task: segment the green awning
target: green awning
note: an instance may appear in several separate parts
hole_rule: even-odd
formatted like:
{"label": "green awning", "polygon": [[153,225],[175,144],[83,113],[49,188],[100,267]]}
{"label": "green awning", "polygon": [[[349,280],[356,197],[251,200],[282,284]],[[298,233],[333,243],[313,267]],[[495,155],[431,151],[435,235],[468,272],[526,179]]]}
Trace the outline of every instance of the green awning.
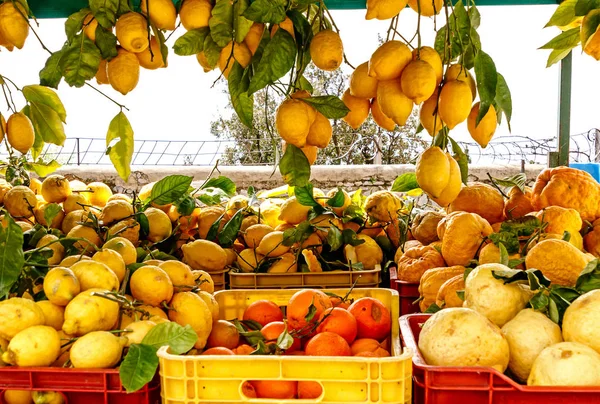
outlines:
{"label": "green awning", "polygon": [[[88,0],[28,0],[33,13],[38,18],[66,18],[72,13],[88,6]],[[476,4],[481,6],[492,5],[532,5],[555,4],[559,4],[559,0],[476,0]],[[366,4],[366,0],[326,0],[327,6],[331,9],[349,10],[350,9],[364,9]]]}

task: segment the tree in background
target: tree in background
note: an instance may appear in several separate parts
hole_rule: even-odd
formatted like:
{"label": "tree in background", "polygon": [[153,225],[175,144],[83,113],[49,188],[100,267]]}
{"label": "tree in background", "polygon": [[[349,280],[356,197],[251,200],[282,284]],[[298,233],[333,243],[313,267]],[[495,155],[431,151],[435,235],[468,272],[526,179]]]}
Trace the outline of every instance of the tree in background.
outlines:
{"label": "tree in background", "polygon": [[[358,130],[354,130],[342,120],[332,120],[333,133],[332,140],[327,148],[319,151],[316,164],[338,165],[343,164],[372,164],[380,162],[384,164],[400,164],[413,162],[417,156],[426,146],[427,142],[417,133],[418,121],[418,114],[415,110],[404,127],[398,127],[393,131],[387,131],[379,127],[370,116]],[[253,129],[244,126],[234,112],[229,118],[221,117],[211,123],[211,134],[222,140],[230,140],[235,144],[226,148],[220,159],[222,165],[266,165],[275,163],[277,156],[281,156],[281,141],[274,126],[276,109],[283,99],[273,90],[268,88],[255,93],[255,105],[261,107],[255,109]],[[341,97],[347,87],[348,76],[339,69],[333,72],[326,72],[316,68],[311,64],[304,74],[314,87],[313,95],[335,95]],[[231,104],[226,108],[233,112]]]}

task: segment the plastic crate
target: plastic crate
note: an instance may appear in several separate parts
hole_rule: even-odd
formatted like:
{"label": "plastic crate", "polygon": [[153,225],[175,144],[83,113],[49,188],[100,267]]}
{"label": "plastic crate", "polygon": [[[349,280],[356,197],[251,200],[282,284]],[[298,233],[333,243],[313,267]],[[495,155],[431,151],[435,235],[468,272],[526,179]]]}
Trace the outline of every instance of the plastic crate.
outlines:
{"label": "plastic crate", "polygon": [[[159,349],[163,404],[186,403],[339,403],[411,403],[411,353],[408,349],[403,352],[400,343],[398,321],[398,294],[391,289],[355,289],[350,296],[354,298],[369,296],[379,299],[389,308],[392,315],[391,358],[280,356],[201,356],[178,356],[169,354],[166,347]],[[250,380],[283,380],[316,381],[322,384],[323,394],[316,400],[283,400],[249,399],[241,393],[242,382]],[[254,301],[267,299],[285,307],[290,298],[297,290],[234,290],[218,292],[214,295],[219,304],[220,318],[241,318],[246,307]],[[348,289],[332,291],[339,295],[344,295]]]}
{"label": "plastic crate", "polygon": [[397,291],[399,295],[400,307],[400,316],[407,315],[405,314],[420,313],[419,303],[413,303],[420,298],[420,294],[418,290],[419,286],[419,283],[415,283],[405,282],[397,279],[397,269],[394,267],[390,267],[390,282],[391,288]]}
{"label": "plastic crate", "polygon": [[379,267],[373,270],[355,271],[345,271],[341,270],[321,272],[272,273],[240,273],[231,271],[229,274],[229,289],[277,289],[300,288],[323,288],[327,289],[336,288],[350,288],[358,278],[355,288],[377,288],[380,282],[381,268]]}
{"label": "plastic crate", "polygon": [[214,292],[224,290],[226,289],[227,281],[227,274],[229,270],[225,268],[225,270],[214,272],[208,272],[212,279],[214,284]]}
{"label": "plastic crate", "polygon": [[493,368],[481,367],[448,367],[430,366],[426,364],[418,348],[418,341],[422,324],[432,315],[428,314],[411,314],[400,318],[400,326],[403,343],[414,352],[413,361],[413,392],[415,404],[456,404],[460,403],[477,404],[587,404],[600,403],[600,387],[531,387],[519,384]]}
{"label": "plastic crate", "polygon": [[598,182],[600,182],[600,164],[598,163],[592,163],[590,162],[586,163],[582,163],[572,162],[568,164],[572,168],[578,169],[584,171],[588,173]]}
{"label": "plastic crate", "polygon": [[64,395],[67,404],[160,404],[160,381],[158,376],[151,382],[139,391],[128,394],[122,386],[117,369],[76,369],[70,368],[66,369],[60,368],[22,368],[9,366],[0,368],[0,403],[4,404],[3,390],[22,390],[57,391]]}

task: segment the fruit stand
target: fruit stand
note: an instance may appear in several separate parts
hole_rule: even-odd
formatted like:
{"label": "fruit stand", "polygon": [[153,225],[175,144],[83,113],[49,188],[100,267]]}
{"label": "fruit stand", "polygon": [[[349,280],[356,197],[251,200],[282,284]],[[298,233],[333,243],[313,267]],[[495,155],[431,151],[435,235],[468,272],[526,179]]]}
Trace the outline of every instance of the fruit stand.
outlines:
{"label": "fruit stand", "polygon": [[[559,4],[548,25],[562,32],[541,48],[551,50],[547,65],[561,63],[558,151],[549,156],[549,166],[532,179],[523,174],[468,183],[469,157],[452,136],[454,127],[464,122],[472,139],[485,149],[499,125],[510,125],[512,103],[509,85],[481,44],[477,30],[482,22],[477,6],[508,4],[557,4],[551,1],[449,1],[187,0],[88,0],[4,0],[0,2],[0,46],[3,51],[25,52],[28,42],[37,40],[49,56],[33,84],[23,86],[0,73],[7,116],[0,114],[0,134],[8,152],[0,181],[0,404],[41,403],[389,403],[600,403],[600,325],[594,320],[600,312],[600,184],[586,172],[568,167],[571,50],[580,45],[585,53],[600,60],[600,10],[594,1],[568,0]],[[241,188],[215,168],[205,179],[176,173],[123,194],[98,180],[84,182],[55,173],[60,164],[41,155],[45,144],[63,145],[67,112],[60,98],[60,86],[91,87],[120,109],[108,125],[106,153],[124,182],[131,177],[134,133],[126,108],[110,95],[135,91],[141,69],[168,69],[169,54],[197,59],[200,70],[220,72],[240,124],[253,129],[259,91],[278,93],[282,97],[268,127],[284,145],[276,167],[285,185],[272,189]],[[311,166],[332,140],[332,122],[340,120],[357,132],[370,115],[381,131],[405,126],[415,107],[428,145],[416,160],[413,171],[398,176],[390,188],[365,193],[360,189],[319,189],[311,183]],[[328,73],[348,62],[331,9],[365,9],[365,18],[391,21],[387,36],[366,62],[354,67],[342,96],[317,93],[305,74],[309,65]],[[36,32],[35,19],[65,17],[65,46],[52,52]],[[421,43],[421,18],[440,18],[434,44]],[[405,39],[398,26],[400,11],[419,21],[412,40]],[[172,48],[166,42],[177,31]]]}

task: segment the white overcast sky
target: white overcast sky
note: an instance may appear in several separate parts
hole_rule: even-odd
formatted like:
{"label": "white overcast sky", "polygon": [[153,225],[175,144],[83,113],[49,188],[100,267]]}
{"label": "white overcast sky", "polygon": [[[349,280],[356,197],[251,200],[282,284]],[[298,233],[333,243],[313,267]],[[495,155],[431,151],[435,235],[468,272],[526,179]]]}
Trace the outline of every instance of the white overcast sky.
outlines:
{"label": "white overcast sky", "polygon": [[[513,106],[512,134],[547,139],[557,134],[559,67],[545,68],[548,51],[536,49],[559,32],[554,28],[542,29],[556,6],[482,6],[480,32],[483,49],[493,57],[499,70],[505,77],[512,92]],[[194,57],[181,57],[171,54],[168,68],[154,71],[142,70],[138,87],[125,97],[114,91],[108,86],[101,86],[105,92],[131,109],[127,114],[134,128],[136,139],[195,140],[210,140],[210,121],[224,112],[227,99],[220,87],[210,88],[218,72],[204,73]],[[118,112],[118,107],[88,88],[71,88],[62,82],[58,90],[68,112],[66,131],[69,137],[83,137],[104,138],[110,119]],[[579,133],[600,126],[597,100],[600,93],[600,64],[577,48],[574,57],[572,120],[572,133]],[[388,21],[364,20],[365,10],[334,11],[333,15],[341,33],[348,59],[355,65],[365,62],[377,46],[378,33],[385,35]],[[22,85],[38,83],[38,73],[48,56],[31,33],[24,49],[10,53],[3,50],[0,54],[0,73]],[[64,40],[64,20],[47,20],[40,20],[38,32],[50,49],[59,50]],[[405,36],[412,37],[417,21],[416,13],[407,8],[401,12],[400,30]],[[422,22],[423,44],[432,46],[434,37],[432,20]],[[455,138],[468,141],[465,123],[453,130]],[[504,123],[496,136],[509,135]],[[182,28],[171,37],[170,44],[183,32]],[[7,111],[4,101],[0,101],[1,112]]]}

